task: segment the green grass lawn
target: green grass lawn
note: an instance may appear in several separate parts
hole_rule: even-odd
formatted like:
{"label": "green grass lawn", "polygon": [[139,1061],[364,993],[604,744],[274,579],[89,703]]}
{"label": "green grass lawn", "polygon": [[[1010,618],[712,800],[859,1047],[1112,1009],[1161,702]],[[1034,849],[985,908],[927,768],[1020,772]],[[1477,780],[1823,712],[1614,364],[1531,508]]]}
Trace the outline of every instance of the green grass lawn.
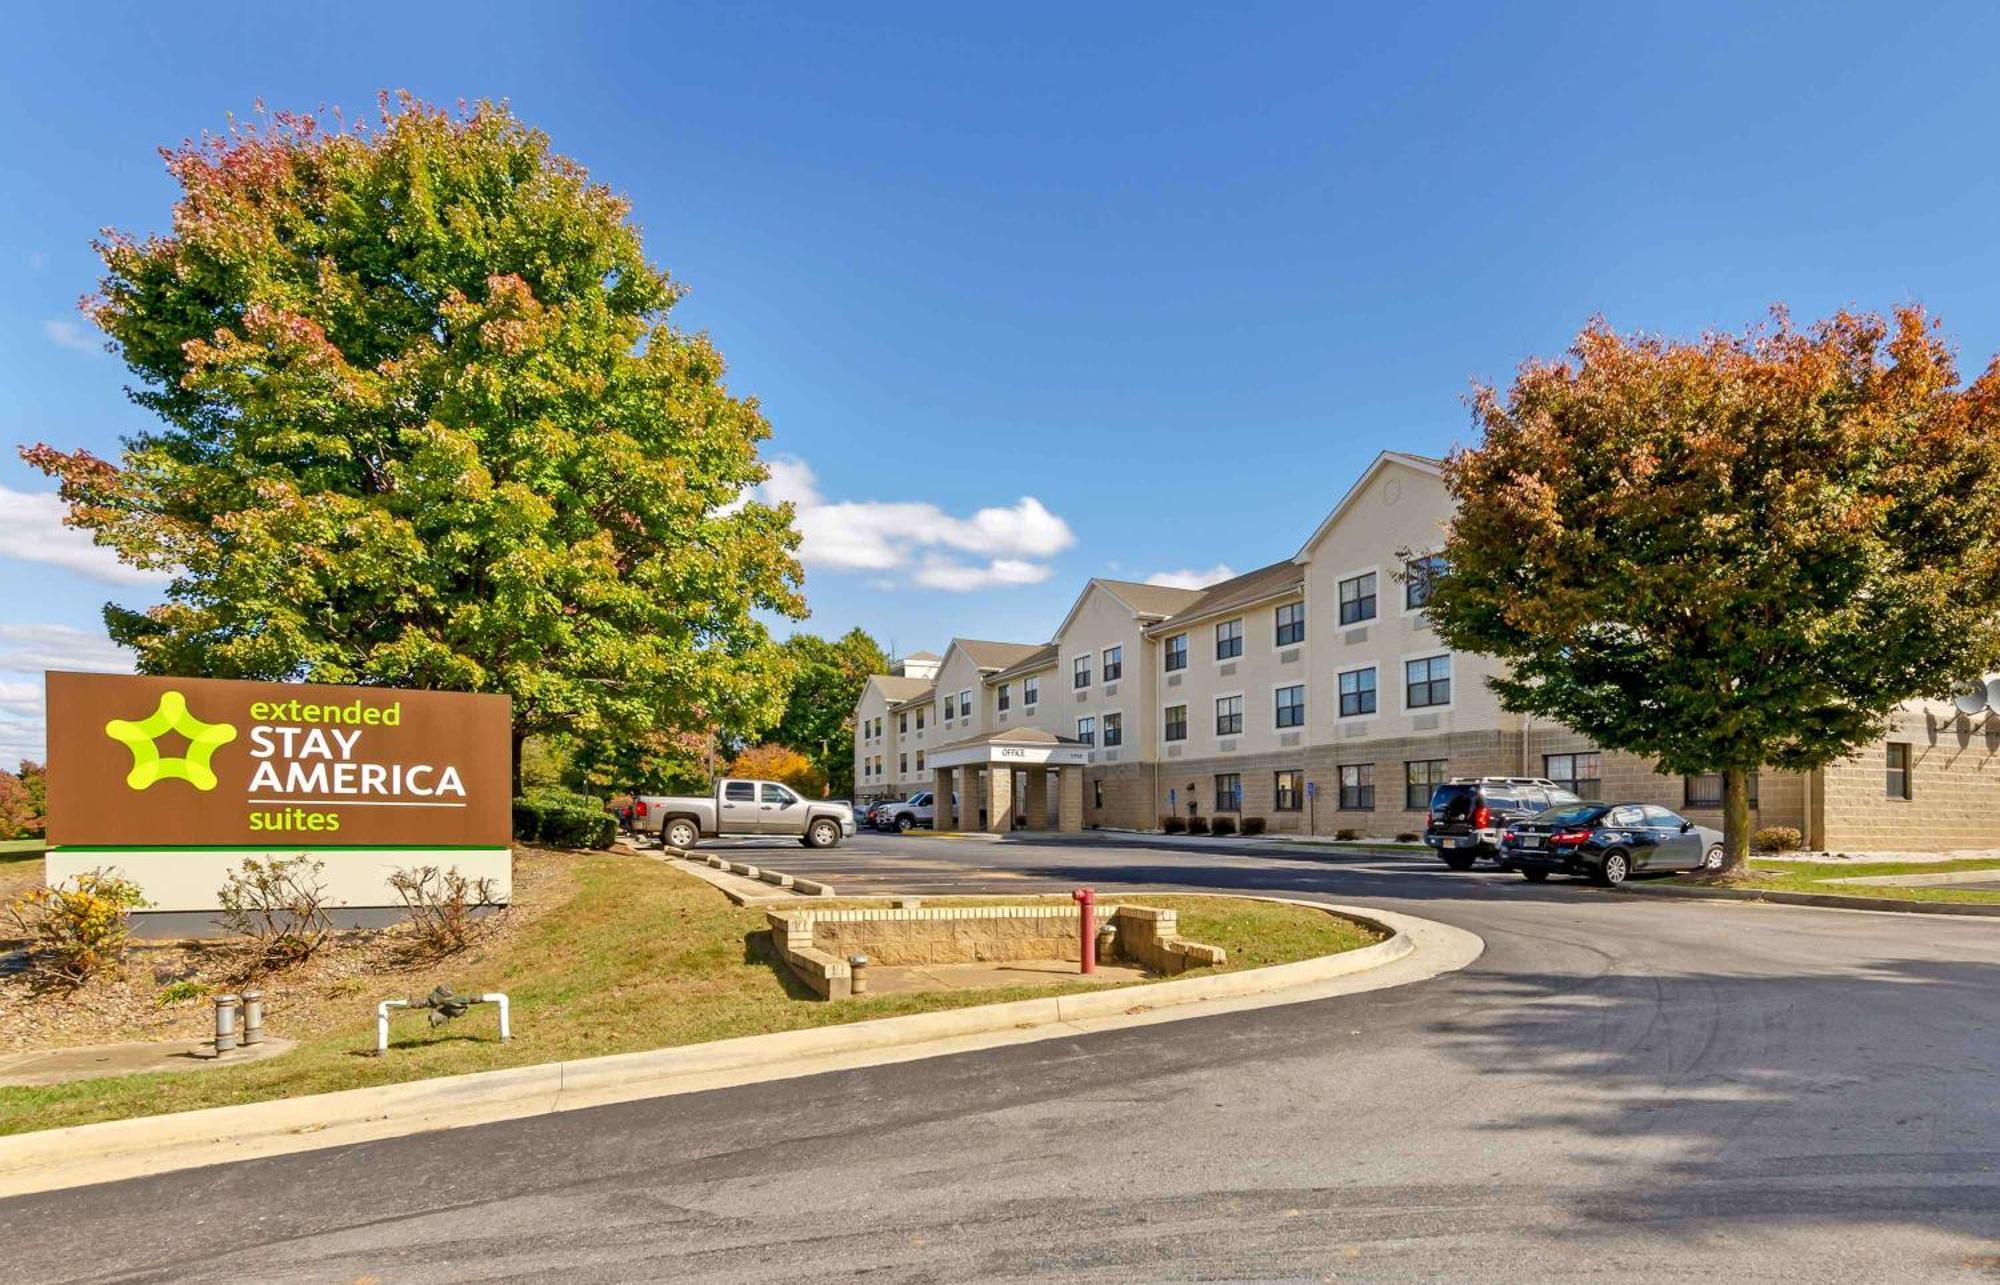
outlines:
{"label": "green grass lawn", "polygon": [[[734,907],[712,887],[648,858],[604,853],[564,858],[562,900],[523,929],[426,971],[423,981],[352,978],[351,993],[324,1007],[326,1030],[288,1029],[283,1018],[284,976],[264,984],[272,1000],[267,1030],[302,1042],[291,1054],[238,1068],[100,1079],[55,1086],[0,1088],[0,1134],[645,1049],[1058,993],[1086,987],[1010,987],[981,991],[882,996],[830,1003],[813,1000],[774,960],[763,910]],[[1304,907],[1221,898],[1130,896],[1126,903],[1178,908],[1182,935],[1226,948],[1231,970],[1365,947],[1376,936],[1348,922]],[[374,1002],[427,988],[431,981],[445,981],[461,993],[498,990],[511,995],[514,1039],[505,1046],[490,1038],[495,1016],[484,1006],[433,1034],[417,1016],[396,1020],[389,1057],[372,1059]],[[981,898],[989,904],[1030,898]]]}
{"label": "green grass lawn", "polygon": [[[1868,863],[1844,862],[1810,862],[1760,863],[1753,853],[1747,878],[1731,886],[1758,890],[1899,900],[2000,904],[2000,883],[1985,891],[1924,886],[1872,886],[1828,881],[1856,877],[1916,874],[1942,874],[1960,871],[2000,869],[2000,861],[1987,858],[1928,863],[1892,862]],[[1687,883],[1700,881],[1683,875],[1673,882]]]}
{"label": "green grass lawn", "polygon": [[43,838],[0,840],[0,864],[37,858],[45,854],[47,844]]}

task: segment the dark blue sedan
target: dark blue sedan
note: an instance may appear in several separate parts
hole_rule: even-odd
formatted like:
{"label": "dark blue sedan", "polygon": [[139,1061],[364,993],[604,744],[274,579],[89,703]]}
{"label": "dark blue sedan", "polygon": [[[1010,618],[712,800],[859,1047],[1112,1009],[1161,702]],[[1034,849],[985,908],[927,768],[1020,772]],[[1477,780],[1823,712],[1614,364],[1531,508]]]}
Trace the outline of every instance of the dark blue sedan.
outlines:
{"label": "dark blue sedan", "polygon": [[1502,868],[1516,869],[1529,881],[1540,882],[1554,872],[1582,876],[1606,886],[1616,886],[1635,873],[1663,873],[1721,869],[1724,856],[1721,832],[1698,825],[1659,805],[1635,802],[1589,802],[1546,810],[1530,819],[1512,824],[1502,835],[1499,858]]}

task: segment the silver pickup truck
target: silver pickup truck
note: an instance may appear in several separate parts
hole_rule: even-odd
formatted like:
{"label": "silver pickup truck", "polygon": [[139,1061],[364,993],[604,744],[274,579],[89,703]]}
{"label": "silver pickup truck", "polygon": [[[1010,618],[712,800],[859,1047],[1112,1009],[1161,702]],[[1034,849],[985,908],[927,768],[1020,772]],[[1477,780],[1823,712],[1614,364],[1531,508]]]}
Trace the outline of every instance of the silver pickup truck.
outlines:
{"label": "silver pickup truck", "polygon": [[782,836],[794,837],[811,848],[829,848],[855,833],[854,811],[848,805],[806,801],[789,787],[776,782],[726,778],[717,782],[713,796],[640,796],[635,803],[636,827],[659,837],[664,847],[691,849],[703,838]]}

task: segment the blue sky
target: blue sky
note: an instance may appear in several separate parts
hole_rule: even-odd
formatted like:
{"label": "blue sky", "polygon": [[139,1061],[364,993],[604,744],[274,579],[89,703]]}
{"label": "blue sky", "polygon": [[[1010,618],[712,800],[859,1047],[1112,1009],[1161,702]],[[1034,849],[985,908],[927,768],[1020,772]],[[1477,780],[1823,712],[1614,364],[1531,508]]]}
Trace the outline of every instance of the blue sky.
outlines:
{"label": "blue sky", "polygon": [[954,634],[1042,640],[1086,577],[1256,566],[1289,554],[1380,448],[1443,452],[1467,433],[1466,389],[1562,345],[1595,312],[1621,327],[1683,334],[1750,323],[1780,299],[1801,316],[1920,300],[1941,316],[1970,370],[2000,347],[1991,127],[2000,90],[1986,63],[2000,20],[1991,6],[1555,6],[704,6],[293,6],[225,19],[162,6],[35,6],[15,15],[0,66],[0,125],[14,141],[0,169],[0,760],[39,749],[39,668],[119,664],[97,621],[106,599],[145,604],[153,592],[49,528],[48,486],[12,450],[36,439],[108,453],[144,421],[74,307],[97,275],[88,241],[97,228],[160,229],[174,194],[154,150],[266,104],[365,109],[385,86],[439,101],[500,96],[633,202],[651,255],[692,289],[675,320],[711,332],[732,364],[731,386],[763,400],[784,492],[811,501],[807,628],[836,633],[858,623],[909,651]]}

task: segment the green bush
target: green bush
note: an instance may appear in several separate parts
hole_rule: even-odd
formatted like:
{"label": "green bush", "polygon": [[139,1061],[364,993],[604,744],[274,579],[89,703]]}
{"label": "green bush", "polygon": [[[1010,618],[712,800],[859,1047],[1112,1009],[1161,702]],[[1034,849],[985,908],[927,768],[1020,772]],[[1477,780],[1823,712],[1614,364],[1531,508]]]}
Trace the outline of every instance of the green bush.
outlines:
{"label": "green bush", "polygon": [[1420,833],[1412,831],[1406,831],[1404,832],[1399,832],[1395,837],[1398,842],[1409,843],[1421,842],[1423,837]]}
{"label": "green bush", "polygon": [[1267,824],[1265,818],[1259,817],[1245,817],[1241,824],[1241,833],[1248,837],[1260,836],[1265,833]]}
{"label": "green bush", "polygon": [[1167,834],[1181,834],[1186,832],[1187,828],[1186,822],[1180,816],[1171,814],[1161,817],[1161,830]]}
{"label": "green bush", "polygon": [[605,811],[601,801],[591,796],[547,789],[516,798],[512,801],[515,838],[522,842],[567,849],[609,848],[617,838],[618,824],[615,816]]}
{"label": "green bush", "polygon": [[1336,831],[1335,836],[1336,840],[1349,841],[1359,840],[1362,836],[1362,832],[1354,828],[1341,828]]}
{"label": "green bush", "polygon": [[1761,852],[1787,852],[1799,850],[1804,847],[1804,837],[1798,829],[1787,826],[1773,826],[1759,829],[1752,834],[1751,849]]}
{"label": "green bush", "polygon": [[1197,815],[1189,818],[1187,824],[1187,832],[1192,835],[1206,835],[1210,833],[1210,824],[1208,818]]}
{"label": "green bush", "polygon": [[1235,820],[1228,816],[1218,816],[1213,819],[1211,829],[1212,833],[1217,836],[1230,836],[1236,834],[1237,828]]}

